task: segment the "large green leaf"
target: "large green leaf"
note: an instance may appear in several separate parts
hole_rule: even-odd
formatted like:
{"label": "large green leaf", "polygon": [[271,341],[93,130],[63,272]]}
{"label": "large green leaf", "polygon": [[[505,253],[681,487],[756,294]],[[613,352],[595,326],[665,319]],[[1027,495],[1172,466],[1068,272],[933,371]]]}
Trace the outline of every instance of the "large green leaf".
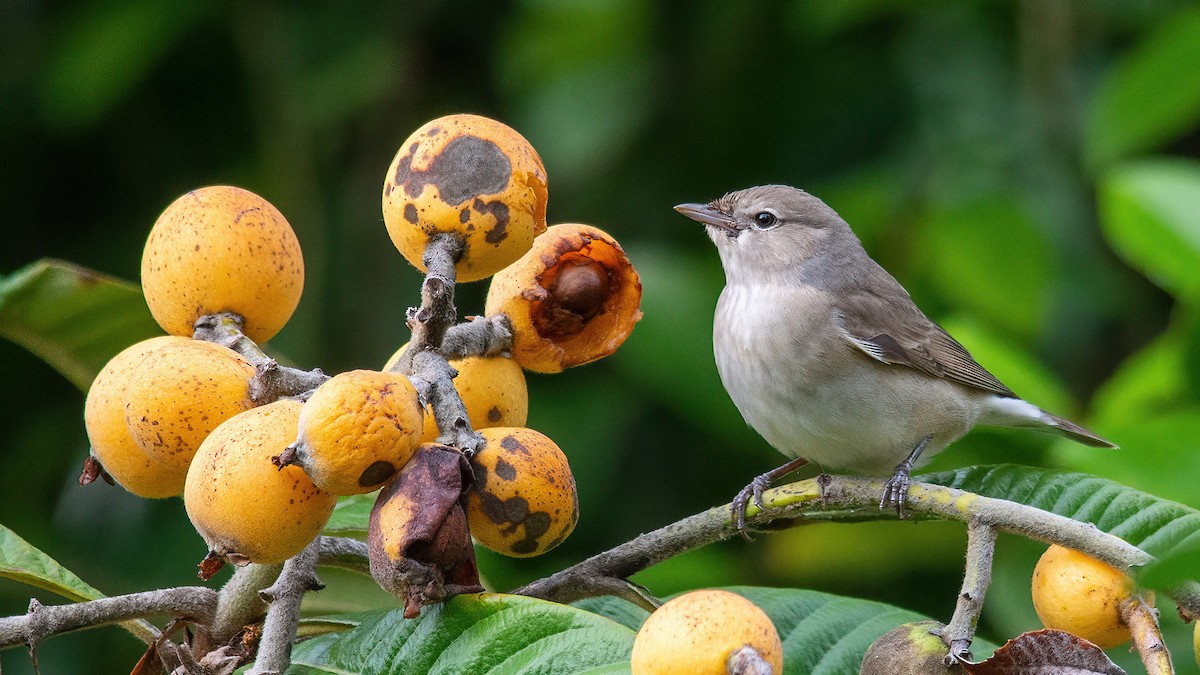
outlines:
{"label": "large green leaf", "polygon": [[1168,556],[1173,552],[1200,543],[1200,511],[1126,486],[1110,480],[1078,472],[1006,464],[1002,465],[968,467],[954,471],[920,475],[920,480],[1024,504],[1080,521],[1087,522],[1136,546],[1156,557]]}
{"label": "large green leaf", "polygon": [[1190,9],[1157,24],[1157,29],[1117,64],[1101,82],[1089,114],[1085,148],[1091,164],[1099,166],[1119,157],[1158,146],[1186,131],[1200,120],[1200,79],[1194,76],[1200,69],[1200,11]]}
{"label": "large green leaf", "polygon": [[0,577],[9,578],[41,589],[48,590],[73,601],[91,600],[106,597],[101,592],[92,587],[47,555],[4,526],[0,525]]}
{"label": "large green leaf", "polygon": [[[365,673],[453,673],[465,675],[480,673],[627,673],[634,634],[649,613],[625,601],[610,597],[583,600],[570,607],[517,596],[487,595],[459,596],[444,605],[427,608],[417,620],[404,620],[400,611],[355,614],[356,628],[350,632],[324,635],[299,645],[292,655],[295,672]],[[783,641],[785,674],[832,674],[856,672],[867,647],[881,635],[902,623],[929,619],[921,614],[882,603],[805,590],[731,586],[725,589],[750,599],[772,619]],[[978,639],[974,646],[975,655],[982,658],[996,649],[995,645]]]}
{"label": "large green leaf", "polygon": [[0,279],[0,335],[13,341],[39,356],[82,390],[86,390],[97,373],[114,354],[138,341],[162,333],[150,314],[138,286],[65,261],[44,259]]}
{"label": "large green leaf", "polygon": [[1200,162],[1177,159],[1157,159],[1123,163],[1105,174],[1099,184],[1099,213],[1105,236],[1116,251],[1131,265],[1172,294],[1194,300],[1200,295],[1200,207]]}
{"label": "large green leaf", "polygon": [[405,620],[401,610],[371,613],[352,631],[321,636],[298,645],[291,656],[294,672],[370,673],[379,675],[441,673],[460,675],[478,673],[573,673],[627,662],[634,638],[633,630],[597,615],[564,605],[524,597],[486,594],[458,596],[443,604],[427,607],[417,619]]}

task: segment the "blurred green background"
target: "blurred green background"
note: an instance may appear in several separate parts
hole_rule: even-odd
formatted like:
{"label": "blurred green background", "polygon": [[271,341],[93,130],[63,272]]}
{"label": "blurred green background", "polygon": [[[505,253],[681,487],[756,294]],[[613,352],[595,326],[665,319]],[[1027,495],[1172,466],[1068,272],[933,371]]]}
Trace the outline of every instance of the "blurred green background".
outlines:
{"label": "blurred green background", "polygon": [[[547,557],[516,561],[481,552],[481,568],[496,589],[507,589],[728,498],[782,458],[745,426],[719,385],[711,354],[711,314],[724,277],[703,231],[670,207],[767,181],[794,184],[819,195],[849,220],[871,254],[904,283],[921,306],[1018,393],[1050,410],[1079,419],[1123,446],[1117,453],[1081,448],[1032,432],[978,430],[939,457],[933,468],[1011,462],[1077,468],[1200,508],[1200,8],[1184,0],[759,2],[619,0],[552,0],[378,3],[164,3],[136,0],[60,3],[0,0],[0,275],[50,255],[136,281],[143,239],[160,211],[179,194],[204,184],[234,183],[264,195],[290,219],[304,248],[308,279],[299,311],[269,348],[299,364],[332,372],[381,365],[406,336],[404,309],[417,301],[418,279],[387,239],[378,206],[384,171],[403,138],[426,120],[455,111],[489,115],[516,127],[540,150],[550,177],[549,220],[598,224],[621,241],[643,277],[645,318],[622,349],[605,361],[552,376],[530,376],[531,424],[556,440],[570,458],[580,487],[581,519],[574,536]],[[204,547],[177,500],[143,501],[109,486],[75,484],[87,444],[82,422],[83,393],[12,341],[0,342],[0,521],[108,594],[191,583]],[[885,522],[814,526],[691,552],[636,577],[656,594],[729,583],[807,587],[886,601],[948,619],[957,593],[965,536],[959,524]],[[1004,537],[981,633],[997,642],[1036,627],[1026,584],[1041,546]],[[125,672],[141,654],[137,642],[115,627],[52,639],[38,651],[45,672]],[[330,589],[313,597],[314,609],[349,609],[393,603],[367,581],[327,573]],[[0,616],[24,612],[31,589],[0,579]],[[1184,630],[1165,608],[1179,672],[1195,672]],[[461,315],[481,311],[486,281],[459,288]],[[5,673],[28,672],[28,657],[14,649],[0,654]]]}

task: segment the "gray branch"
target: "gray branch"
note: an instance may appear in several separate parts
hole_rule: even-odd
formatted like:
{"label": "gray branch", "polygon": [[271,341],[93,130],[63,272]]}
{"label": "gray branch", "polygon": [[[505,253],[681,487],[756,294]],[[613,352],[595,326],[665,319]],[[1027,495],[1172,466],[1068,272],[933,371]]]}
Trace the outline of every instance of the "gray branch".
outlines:
{"label": "gray branch", "polygon": [[[453,383],[457,371],[448,363],[446,355],[441,352],[444,338],[453,326],[457,316],[454,304],[454,292],[456,276],[455,263],[462,254],[464,243],[456,236],[445,234],[431,238],[423,258],[428,270],[423,286],[421,307],[409,309],[407,317],[412,336],[409,345],[391,370],[407,375],[422,398],[432,409],[439,431],[438,442],[458,448],[469,455],[481,448],[484,440],[471,427],[464,404]],[[467,331],[460,336],[463,342],[472,331]]]}
{"label": "gray branch", "polygon": [[946,659],[949,665],[970,659],[970,646],[983,608],[984,598],[991,579],[995,545],[997,534],[994,528],[977,520],[972,520],[967,524],[968,539],[964,579],[952,619],[942,632],[942,639],[949,649]]}
{"label": "gray branch", "polygon": [[217,605],[217,594],[210,589],[201,587],[182,587],[151,591],[62,605],[44,605],[36,601],[32,602],[28,613],[24,615],[0,618],[0,650],[20,645],[35,645],[49,637],[78,630],[149,617],[168,616],[185,619],[206,625],[212,621]]}
{"label": "gray branch", "polygon": [[456,359],[472,356],[507,356],[511,354],[513,337],[511,322],[505,313],[486,317],[473,317],[467,322],[454,325],[447,330],[440,351],[447,359]]}
{"label": "gray branch", "polygon": [[320,537],[301,552],[286,562],[276,582],[259,594],[269,605],[255,663],[249,675],[277,675],[283,673],[288,667],[300,617],[300,605],[306,592],[324,588],[315,575],[320,545]]}
{"label": "gray branch", "polygon": [[212,342],[229,348],[246,358],[257,370],[249,385],[249,393],[252,401],[259,405],[269,403],[282,398],[300,396],[316,388],[330,378],[319,369],[307,371],[282,365],[268,355],[252,340],[242,332],[244,321],[239,315],[227,312],[203,316],[195,324],[193,338]]}
{"label": "gray branch", "polygon": [[[912,482],[907,503],[913,517],[930,517],[976,523],[1041,541],[1072,547],[1132,575],[1155,558],[1138,548],[1091,525],[1014,502],[987,497],[932,484]],[[642,535],[559,572],[519,588],[513,593],[542,598],[572,598],[576,586],[593,577],[625,578],[673,556],[738,534],[731,522],[729,505],[716,507]],[[878,510],[878,497],[883,488],[881,478],[825,475],[767,490],[764,495],[765,512],[752,505],[747,509],[751,526],[792,521],[862,520],[895,518],[895,512]],[[1190,583],[1171,590],[1169,594],[1184,612],[1200,616],[1200,584]]]}

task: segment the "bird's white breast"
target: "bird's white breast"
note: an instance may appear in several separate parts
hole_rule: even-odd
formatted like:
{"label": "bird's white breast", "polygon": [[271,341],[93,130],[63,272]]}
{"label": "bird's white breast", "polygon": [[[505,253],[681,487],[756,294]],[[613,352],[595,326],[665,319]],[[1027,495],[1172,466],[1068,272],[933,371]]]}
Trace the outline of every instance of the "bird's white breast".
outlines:
{"label": "bird's white breast", "polygon": [[976,397],[957,385],[901,366],[879,363],[856,349],[842,336],[834,322],[835,300],[827,293],[812,286],[761,284],[728,284],[720,296],[714,323],[714,350],[718,370],[726,389],[748,424],[784,455],[805,458],[830,469],[848,469],[875,475],[889,474],[927,433],[935,435],[925,455],[931,456],[970,429],[979,413]]}

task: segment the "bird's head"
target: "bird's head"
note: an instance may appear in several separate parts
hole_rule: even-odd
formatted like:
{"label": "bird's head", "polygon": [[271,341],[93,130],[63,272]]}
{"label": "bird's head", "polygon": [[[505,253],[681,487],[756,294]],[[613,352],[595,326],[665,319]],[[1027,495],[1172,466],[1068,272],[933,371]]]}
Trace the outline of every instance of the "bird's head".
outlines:
{"label": "bird's head", "polygon": [[848,237],[856,243],[856,239],[842,219],[821,200],[802,190],[784,185],[765,185],[732,192],[707,204],[689,203],[674,206],[676,211],[703,224],[717,248],[730,282],[769,278],[778,275],[790,275],[803,263],[829,250],[832,246]]}

